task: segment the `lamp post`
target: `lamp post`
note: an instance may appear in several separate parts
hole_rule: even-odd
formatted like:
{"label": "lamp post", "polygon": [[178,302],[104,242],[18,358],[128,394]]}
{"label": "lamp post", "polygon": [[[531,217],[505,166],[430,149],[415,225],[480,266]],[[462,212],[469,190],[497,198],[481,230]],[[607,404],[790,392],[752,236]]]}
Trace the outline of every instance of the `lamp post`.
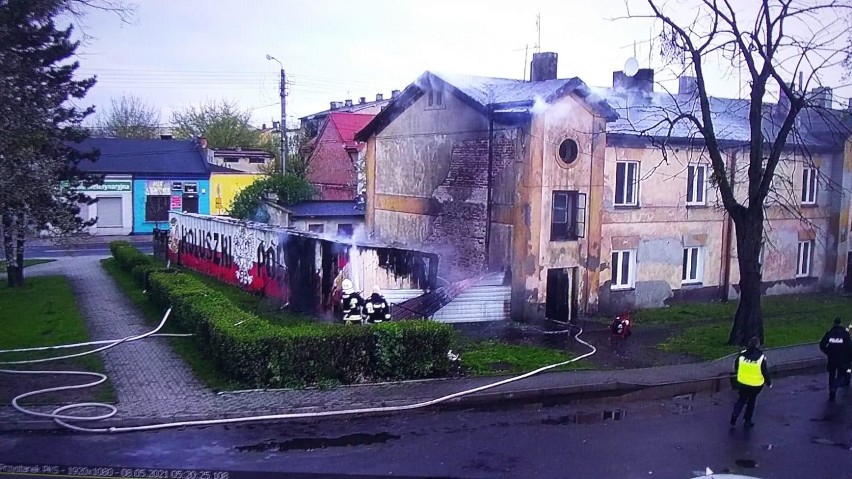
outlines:
{"label": "lamp post", "polygon": [[281,137],[280,152],[281,172],[282,176],[286,175],[286,163],[289,151],[287,138],[286,117],[286,77],[283,65],[278,59],[271,55],[267,54],[266,57],[267,60],[273,60],[279,64],[280,68],[280,93],[281,109],[280,132]]}

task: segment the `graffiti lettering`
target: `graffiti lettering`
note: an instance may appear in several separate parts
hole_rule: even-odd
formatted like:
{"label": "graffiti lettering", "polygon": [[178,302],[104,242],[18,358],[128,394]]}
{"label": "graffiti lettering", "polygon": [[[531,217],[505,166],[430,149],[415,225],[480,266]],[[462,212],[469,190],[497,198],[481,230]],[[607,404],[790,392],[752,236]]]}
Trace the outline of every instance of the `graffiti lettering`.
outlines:
{"label": "graffiti lettering", "polygon": [[178,250],[181,255],[188,255],[211,262],[216,265],[221,265],[229,268],[233,263],[232,250],[232,238],[218,233],[207,232],[181,226],[179,236],[181,240],[179,244]]}
{"label": "graffiti lettering", "polygon": [[277,273],[279,264],[278,259],[278,252],[274,242],[270,242],[270,244],[267,248],[264,241],[261,240],[257,248],[257,270],[259,276],[266,276],[273,279],[275,278]]}

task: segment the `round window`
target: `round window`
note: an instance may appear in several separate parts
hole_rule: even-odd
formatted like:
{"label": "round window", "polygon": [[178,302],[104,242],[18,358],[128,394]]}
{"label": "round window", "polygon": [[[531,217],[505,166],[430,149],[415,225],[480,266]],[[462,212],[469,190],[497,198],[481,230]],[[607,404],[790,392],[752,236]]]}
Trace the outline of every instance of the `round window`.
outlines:
{"label": "round window", "polygon": [[571,164],[577,159],[578,155],[578,145],[576,141],[572,139],[566,139],[560,144],[558,154],[560,159],[566,164]]}

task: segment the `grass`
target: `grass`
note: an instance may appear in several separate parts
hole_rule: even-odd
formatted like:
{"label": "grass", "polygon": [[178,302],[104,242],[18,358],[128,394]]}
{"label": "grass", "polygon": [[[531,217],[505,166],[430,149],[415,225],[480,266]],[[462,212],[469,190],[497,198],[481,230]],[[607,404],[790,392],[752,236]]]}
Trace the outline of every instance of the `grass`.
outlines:
{"label": "grass", "polygon": [[[44,276],[26,279],[24,286],[18,288],[0,287],[0,332],[0,349],[12,349],[84,342],[91,340],[77,305],[70,284],[64,276]],[[104,367],[100,358],[95,354],[69,360],[74,365],[89,371],[104,373]],[[56,356],[57,352],[3,354],[3,360],[11,361]],[[115,402],[115,392],[107,381],[106,386],[98,389],[97,400]],[[49,369],[51,363],[45,363],[40,369]]]}
{"label": "grass", "polygon": [[[681,324],[685,321],[699,322],[693,326],[687,326],[660,344],[659,348],[666,351],[687,353],[704,359],[716,359],[735,352],[742,348],[726,345],[737,303],[721,304],[717,303],[681,305],[663,310],[646,310],[637,315],[637,324]],[[766,347],[778,347],[819,341],[835,317],[847,318],[852,301],[844,297],[813,294],[767,297],[763,299],[765,342]]]}
{"label": "grass", "polygon": [[[222,377],[218,372],[212,362],[204,354],[192,338],[170,338],[166,339],[181,358],[190,366],[197,378],[215,391],[240,389],[246,386]],[[148,322],[153,326],[159,324],[164,313],[149,301],[147,297],[138,286],[131,274],[121,270],[114,258],[101,260],[102,266],[125,294],[140,310]],[[161,332],[166,333],[187,333],[174,322],[167,322]]]}
{"label": "grass", "polygon": [[[53,262],[56,259],[24,259],[24,267]],[[7,272],[6,261],[0,261],[0,273],[4,273]]]}
{"label": "grass", "polygon": [[[564,351],[549,348],[527,345],[513,345],[493,341],[469,342],[460,346],[461,361],[466,373],[470,375],[484,376],[499,374],[516,374],[528,372],[538,368],[572,359],[575,356]],[[568,370],[581,368],[572,364],[553,369],[560,370]]]}

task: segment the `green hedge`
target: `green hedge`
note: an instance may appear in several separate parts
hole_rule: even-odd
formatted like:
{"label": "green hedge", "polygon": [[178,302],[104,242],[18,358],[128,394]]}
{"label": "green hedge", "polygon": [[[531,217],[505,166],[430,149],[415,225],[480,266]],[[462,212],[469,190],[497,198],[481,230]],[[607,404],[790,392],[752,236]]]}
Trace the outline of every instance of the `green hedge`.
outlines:
{"label": "green hedge", "polygon": [[426,321],[400,321],[368,326],[353,326],[322,324],[287,326],[273,324],[249,312],[242,310],[224,295],[191,276],[153,264],[136,263],[139,258],[126,250],[135,248],[119,245],[113,252],[119,264],[134,265],[130,271],[149,293],[149,299],[162,309],[172,307],[171,319],[192,334],[199,347],[225,375],[249,387],[300,386],[327,382],[347,384],[378,380],[396,380],[434,377],[446,374],[450,365],[445,355],[451,346],[453,331],[449,325]]}
{"label": "green hedge", "polygon": [[[135,267],[143,265],[160,267],[160,263],[153,257],[145,254],[133,246],[129,242],[123,241],[114,241],[110,243],[110,251],[121,269],[132,274]],[[145,277],[143,275],[140,279]]]}

